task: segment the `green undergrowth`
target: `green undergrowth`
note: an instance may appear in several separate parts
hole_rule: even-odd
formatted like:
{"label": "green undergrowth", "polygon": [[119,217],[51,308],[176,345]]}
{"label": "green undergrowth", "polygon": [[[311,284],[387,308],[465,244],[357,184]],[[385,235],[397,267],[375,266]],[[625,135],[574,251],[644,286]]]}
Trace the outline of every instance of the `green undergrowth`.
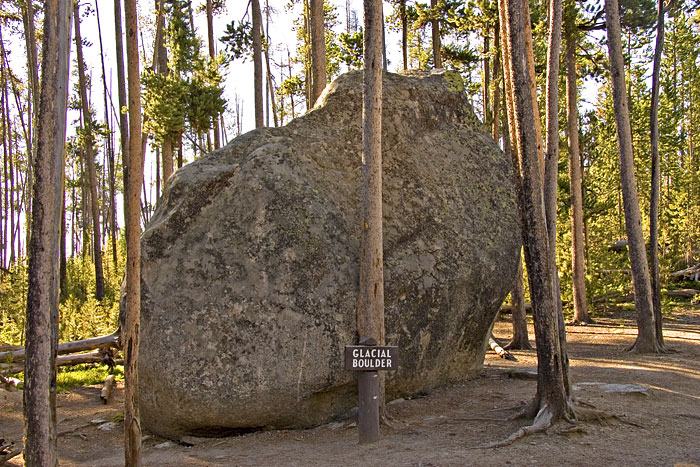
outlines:
{"label": "green undergrowth", "polygon": [[[110,373],[109,369],[106,365],[84,364],[67,367],[62,367],[58,369],[57,378],[57,392],[66,392],[75,387],[95,385],[102,384]],[[124,378],[124,370],[122,365],[117,365],[111,372],[115,377],[116,381],[122,381]]]}

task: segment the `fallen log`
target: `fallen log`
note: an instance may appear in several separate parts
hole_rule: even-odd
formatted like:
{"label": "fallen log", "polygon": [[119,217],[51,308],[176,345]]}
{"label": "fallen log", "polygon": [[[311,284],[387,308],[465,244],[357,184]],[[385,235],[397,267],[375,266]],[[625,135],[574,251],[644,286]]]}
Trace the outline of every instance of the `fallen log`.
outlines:
{"label": "fallen log", "polygon": [[700,280],[700,262],[694,266],[681,270],[670,273],[670,277],[677,278],[682,280],[683,279],[698,281]]}
{"label": "fallen log", "polygon": [[[109,347],[120,348],[119,340],[120,336],[119,330],[113,333],[103,336],[81,340],[62,343],[58,344],[58,355],[75,354],[73,353],[97,349],[105,346]],[[13,363],[24,361],[25,357],[25,349],[21,348],[16,350],[0,352],[0,362]]]}
{"label": "fallen log", "polygon": [[[123,359],[115,361],[110,353],[100,352],[93,352],[95,353],[66,355],[58,356],[56,360],[56,366],[67,366],[88,363],[101,363],[110,366],[119,365],[123,365]],[[0,372],[8,374],[15,374],[24,372],[25,368],[23,364],[13,363],[0,363]]]}
{"label": "fallen log", "polygon": [[115,382],[115,376],[110,374],[106,378],[104,383],[100,394],[100,398],[104,404],[107,404],[111,396],[112,392]]}
{"label": "fallen log", "polygon": [[494,338],[493,335],[489,337],[489,345],[492,350],[500,357],[507,360],[512,361],[517,361],[517,358],[509,352],[504,349]]}
{"label": "fallen log", "polygon": [[672,297],[689,298],[693,299],[692,298],[696,295],[700,294],[700,290],[694,289],[678,289],[676,290],[671,290],[663,292],[666,296]]}

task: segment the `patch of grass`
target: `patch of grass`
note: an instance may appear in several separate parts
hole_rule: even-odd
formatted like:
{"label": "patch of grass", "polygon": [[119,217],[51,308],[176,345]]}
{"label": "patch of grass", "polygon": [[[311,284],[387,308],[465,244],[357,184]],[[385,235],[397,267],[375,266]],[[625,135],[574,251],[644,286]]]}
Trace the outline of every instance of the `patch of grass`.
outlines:
{"label": "patch of grass", "polygon": [[[65,392],[76,386],[85,386],[89,385],[102,384],[106,378],[110,373],[108,367],[104,365],[84,364],[70,367],[63,367],[58,369],[57,378],[57,392]],[[124,371],[123,366],[116,366],[112,372],[115,376],[116,381],[120,381],[124,379]]]}

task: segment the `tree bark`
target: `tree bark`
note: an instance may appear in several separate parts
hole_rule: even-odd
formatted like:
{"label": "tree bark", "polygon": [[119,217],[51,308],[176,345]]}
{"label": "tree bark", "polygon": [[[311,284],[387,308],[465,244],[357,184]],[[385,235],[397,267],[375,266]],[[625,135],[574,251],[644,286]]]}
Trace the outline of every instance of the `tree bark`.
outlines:
{"label": "tree bark", "polygon": [[121,0],[114,0],[115,36],[117,78],[119,113],[120,141],[122,160],[124,166],[129,159],[129,139],[127,115],[122,111],[127,107],[126,96],[126,81],[124,63],[124,54]]}
{"label": "tree bark", "polygon": [[539,163],[537,133],[535,126],[536,114],[534,110],[530,74],[528,68],[525,22],[530,18],[524,14],[525,7],[520,0],[510,0],[506,6],[508,44],[510,51],[510,64],[515,92],[514,107],[516,124],[515,133],[517,138],[522,175],[521,180],[521,192],[523,225],[522,233],[535,322],[538,362],[538,375],[537,396],[531,407],[530,415],[537,414],[555,420],[564,415],[567,408],[567,394],[564,379],[565,356],[561,351],[554,291],[554,281],[551,264],[553,260],[549,245],[543,195],[541,168]]}
{"label": "tree bark", "polygon": [[138,363],[140,308],[140,259],[140,190],[143,178],[140,76],[138,46],[138,14],[135,0],[126,0],[125,5],[126,42],[128,62],[128,74],[129,158],[124,165],[126,237],[127,245],[126,296],[126,317],[124,321],[123,346],[125,357],[125,465],[130,466],[141,466],[141,432],[138,402]]}
{"label": "tree bark", "polygon": [[406,9],[406,0],[400,0],[400,16],[402,28],[402,47],[403,69],[405,72],[408,68],[408,21]]}
{"label": "tree bark", "polygon": [[[27,61],[29,84],[29,89],[31,93],[29,119],[29,129],[27,141],[27,151],[29,155],[29,162],[27,168],[27,182],[28,192],[31,192],[33,181],[34,159],[36,155],[36,146],[35,142],[37,137],[36,133],[37,115],[39,107],[39,90],[37,47],[36,34],[34,20],[34,10],[32,2],[28,1],[23,4],[23,18],[25,33],[25,42],[27,54]],[[27,224],[26,241],[28,246],[31,234],[31,216],[27,215]],[[31,196],[27,195],[26,213],[31,213]]]}
{"label": "tree bark", "polygon": [[53,466],[58,465],[56,448],[57,444],[55,401],[56,393],[56,378],[55,365],[58,329],[59,282],[57,258],[59,253],[59,241],[63,178],[63,151],[65,142],[70,53],[72,1],[64,0],[45,1],[44,22],[44,36],[42,48],[42,84],[37,122],[39,126],[35,167],[36,181],[33,188],[32,222],[33,230],[29,246],[26,340],[25,385],[24,393],[25,429],[25,464],[30,465]]}
{"label": "tree bark", "polygon": [[[206,0],[207,32],[208,30],[208,46],[210,58],[215,61],[216,56],[214,39],[213,18],[213,4],[212,0]],[[214,148],[217,149],[221,147],[220,131],[218,114],[213,120],[214,142]]]}
{"label": "tree bark", "polygon": [[254,92],[255,114],[255,122],[256,128],[264,127],[262,79],[262,19],[259,0],[251,0],[252,14],[253,53],[254,73]]}
{"label": "tree bark", "polygon": [[324,29],[324,15],[323,0],[310,0],[310,24],[312,57],[312,84],[313,86],[311,100],[311,105],[313,105],[321,94],[326,85],[327,80],[326,73],[326,53]]}
{"label": "tree bark", "polygon": [[579,136],[578,115],[577,75],[575,58],[576,44],[576,31],[574,2],[568,1],[565,25],[566,45],[565,59],[566,63],[567,117],[567,123],[571,209],[572,239],[572,260],[574,313],[573,324],[589,324],[593,322],[588,312],[586,293],[584,237],[582,183]]}
{"label": "tree bark", "polygon": [[[381,132],[382,110],[382,24],[381,2],[364,0],[365,20],[364,43],[363,118],[362,213],[359,293],[357,309],[357,327],[359,338],[374,338],[380,346],[385,344],[384,312],[383,246],[382,217],[382,145]],[[380,410],[384,410],[384,389],[382,373],[380,371]]]}
{"label": "tree bark", "polygon": [[625,78],[624,62],[622,52],[618,0],[605,0],[606,20],[611,73],[620,165],[620,175],[624,209],[626,230],[628,241],[637,316],[638,334],[636,341],[630,350],[641,353],[659,352],[659,348],[656,337],[651,288],[641,221],[640,209],[634,171],[634,161],[630,120]]}
{"label": "tree bark", "polygon": [[517,272],[511,294],[512,309],[511,314],[513,333],[512,339],[505,347],[506,350],[516,350],[520,349],[527,350],[531,350],[532,348],[529,342],[524,291],[524,283],[522,263],[522,259],[519,259]]}
{"label": "tree bark", "polygon": [[106,150],[108,154],[108,169],[109,191],[109,229],[111,233],[112,261],[115,272],[117,268],[117,222],[116,203],[115,158],[114,149],[111,136],[112,132],[110,125],[107,84],[106,79],[106,73],[104,61],[104,52],[98,1],[95,0],[96,16],[97,20],[101,62],[104,97],[105,117],[105,123],[110,131],[110,135]]}
{"label": "tree bark", "polygon": [[[438,18],[431,21],[432,27],[432,42],[434,62],[434,68],[438,69],[443,67],[441,52],[440,24]],[[437,0],[431,0],[431,8],[436,10],[437,6]]]}
{"label": "tree bark", "polygon": [[660,169],[658,117],[660,76],[661,63],[664,41],[664,0],[658,0],[658,7],[656,40],[653,64],[650,118],[651,162],[651,186],[649,223],[650,261],[649,265],[651,277],[652,299],[656,338],[659,347],[664,348],[661,302],[658,250],[658,224],[660,189]]}
{"label": "tree bark", "polygon": [[87,98],[87,84],[84,71],[85,64],[82,49],[82,41],[80,31],[80,24],[79,5],[77,1],[74,6],[74,20],[77,60],[81,106],[83,115],[83,125],[85,130],[83,147],[88,177],[90,204],[93,228],[93,250],[95,269],[95,279],[96,283],[95,296],[99,302],[104,298],[104,280],[102,259],[99,205],[97,190],[97,179],[95,165],[94,140],[92,119]]}

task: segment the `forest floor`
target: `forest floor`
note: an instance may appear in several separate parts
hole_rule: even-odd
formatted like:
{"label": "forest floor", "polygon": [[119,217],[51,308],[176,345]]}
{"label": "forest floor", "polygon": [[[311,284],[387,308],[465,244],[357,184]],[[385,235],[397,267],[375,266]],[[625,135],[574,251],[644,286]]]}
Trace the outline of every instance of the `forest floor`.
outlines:
{"label": "forest floor", "polygon": [[[502,448],[480,448],[485,444],[503,439],[524,425],[524,421],[504,421],[519,405],[533,397],[536,389],[536,380],[518,377],[522,370],[536,370],[535,351],[516,351],[517,362],[505,361],[489,351],[480,376],[464,383],[437,389],[414,398],[397,400],[390,404],[390,412],[396,420],[393,428],[383,428],[381,441],[371,445],[358,445],[356,428],[350,421],[333,423],[308,430],[260,432],[222,439],[189,439],[190,447],[174,443],[145,433],[142,453],[144,466],[284,466],[373,465],[402,466],[531,466],[645,465],[684,467],[700,465],[700,306],[675,309],[665,322],[665,341],[675,353],[647,356],[630,355],[624,350],[634,342],[636,330],[632,314],[622,312],[598,319],[596,325],[567,327],[570,357],[576,398],[620,418],[576,425],[560,422],[544,433],[533,435]],[[75,388],[58,396],[59,452],[61,465],[123,466],[122,430],[123,390],[120,386],[109,404],[103,405],[99,398],[100,386]],[[22,393],[0,390],[0,438],[20,440],[22,434]],[[508,317],[496,323],[494,334],[506,343],[510,335],[510,323]],[[21,456],[10,460],[8,465],[24,465]],[[108,421],[117,421],[113,430],[101,430]]]}

